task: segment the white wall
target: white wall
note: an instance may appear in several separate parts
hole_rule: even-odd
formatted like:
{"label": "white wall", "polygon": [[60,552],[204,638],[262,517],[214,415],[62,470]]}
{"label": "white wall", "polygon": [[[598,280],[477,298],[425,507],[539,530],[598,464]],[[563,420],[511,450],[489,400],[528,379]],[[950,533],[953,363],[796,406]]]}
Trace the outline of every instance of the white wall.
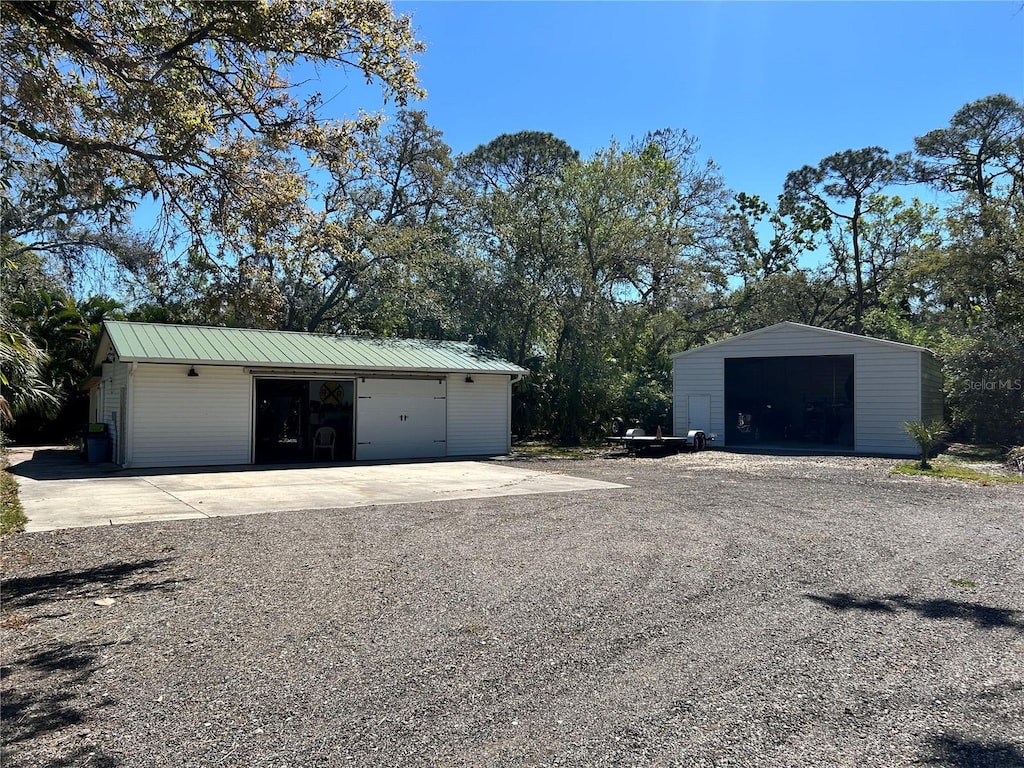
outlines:
{"label": "white wall", "polygon": [[[217,366],[196,366],[199,377],[187,377],[189,365],[161,365],[140,363],[128,380],[129,364],[112,364],[110,385],[104,387],[105,419],[113,430],[122,421],[120,414],[110,419],[111,410],[118,407],[121,385],[129,385],[129,419],[131,434],[126,466],[137,468],[147,467],[246,464],[251,461],[252,421],[252,377],[241,367]],[[508,375],[473,375],[474,383],[465,383],[465,375],[452,375],[447,378],[447,456],[501,455],[510,452],[511,381]]]}
{"label": "white wall", "polygon": [[200,376],[188,377],[189,365],[159,365],[142,363],[131,377],[131,449],[128,466],[136,467],[224,465],[249,463],[251,459],[252,379],[241,367],[195,366]]}
{"label": "white wall", "polygon": [[464,375],[451,374],[448,379],[447,447],[449,456],[478,456],[507,454],[510,450],[511,378],[507,375],[473,375],[474,383],[466,383]]}
{"label": "white wall", "polygon": [[916,455],[916,445],[903,426],[905,422],[920,419],[921,411],[922,352],[916,349],[896,346],[794,326],[783,326],[760,332],[756,332],[675,357],[673,365],[674,434],[685,434],[687,427],[687,399],[690,394],[711,394],[711,431],[717,433],[717,445],[725,445],[724,358],[791,356],[854,355],[855,402],[854,451],[868,454]]}
{"label": "white wall", "polygon": [[111,445],[111,457],[113,461],[119,462],[121,441],[128,439],[128,430],[124,427],[125,415],[122,411],[122,393],[127,394],[129,365],[121,363],[103,363],[102,368],[102,380],[98,397],[98,402],[100,413],[99,421],[107,424]]}
{"label": "white wall", "polygon": [[688,357],[684,366],[679,358],[673,362],[673,436],[685,436],[691,428],[701,428],[689,424],[688,407],[690,395],[710,395],[710,432],[717,435],[715,445],[724,445],[724,366],[721,356],[701,354]]}

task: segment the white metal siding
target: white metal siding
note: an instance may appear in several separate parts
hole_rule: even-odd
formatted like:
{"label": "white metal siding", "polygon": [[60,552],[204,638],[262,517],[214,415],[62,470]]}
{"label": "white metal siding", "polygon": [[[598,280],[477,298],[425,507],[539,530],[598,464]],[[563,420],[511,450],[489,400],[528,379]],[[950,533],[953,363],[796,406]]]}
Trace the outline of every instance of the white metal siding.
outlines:
{"label": "white metal siding", "polygon": [[711,431],[718,434],[718,445],[725,445],[724,380],[724,360],[728,358],[836,355],[853,355],[855,387],[855,452],[869,454],[916,455],[916,445],[904,428],[905,422],[920,419],[921,393],[920,350],[903,348],[791,326],[784,326],[748,337],[740,337],[674,359],[674,423],[677,435],[686,426],[688,397],[693,394],[711,393]]}
{"label": "white metal siding", "polygon": [[464,376],[453,375],[448,383],[448,456],[478,456],[507,454],[510,450],[511,378],[506,375],[483,375],[473,374],[473,383],[467,383]]}
{"label": "white metal siding", "polygon": [[355,427],[356,460],[369,460],[442,457],[446,454],[446,383],[444,379],[422,379],[370,378],[359,378],[356,383]]}
{"label": "white metal siding", "polygon": [[131,416],[132,434],[129,467],[228,465],[250,463],[251,457],[252,378],[240,367],[197,366],[198,377],[188,377],[188,365],[139,364],[132,378]]}
{"label": "white metal siding", "polygon": [[710,423],[708,427],[709,432],[716,434],[716,445],[724,445],[725,424],[724,419],[724,363],[721,355],[695,355],[689,357],[675,360],[673,368],[673,434],[677,436],[686,435],[689,429],[688,404],[690,395],[710,395]]}
{"label": "white metal siding", "polygon": [[920,352],[910,350],[906,351],[868,344],[868,348],[855,354],[855,449],[861,453],[913,455],[917,452],[916,444],[905,428],[905,423],[920,420]]}

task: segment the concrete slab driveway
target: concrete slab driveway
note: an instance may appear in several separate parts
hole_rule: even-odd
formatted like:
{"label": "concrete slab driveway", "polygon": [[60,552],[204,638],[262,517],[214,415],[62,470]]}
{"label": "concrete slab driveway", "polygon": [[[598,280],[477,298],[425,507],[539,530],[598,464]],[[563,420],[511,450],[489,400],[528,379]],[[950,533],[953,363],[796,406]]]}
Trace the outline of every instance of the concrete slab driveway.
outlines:
{"label": "concrete slab driveway", "polygon": [[56,449],[14,449],[11,453],[11,470],[18,480],[22,504],[29,521],[26,530],[35,531],[162,520],[189,519],[276,512],[545,493],[563,493],[627,487],[606,482],[520,468],[487,461],[451,461],[339,466],[243,467],[122,471],[111,465],[86,465],[71,451]]}

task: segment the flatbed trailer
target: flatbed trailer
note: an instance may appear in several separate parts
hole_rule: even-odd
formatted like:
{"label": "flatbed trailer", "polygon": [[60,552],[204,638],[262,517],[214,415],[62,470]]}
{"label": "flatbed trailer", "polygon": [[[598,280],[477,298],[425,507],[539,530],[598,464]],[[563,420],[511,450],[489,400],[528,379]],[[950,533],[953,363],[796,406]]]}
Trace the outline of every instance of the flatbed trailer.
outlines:
{"label": "flatbed trailer", "polygon": [[622,445],[628,453],[634,453],[644,450],[654,450],[654,449],[698,452],[706,448],[708,443],[715,441],[717,435],[707,433],[702,430],[690,430],[686,436],[676,436],[648,435],[641,429],[628,429],[624,435],[606,437],[607,442]]}

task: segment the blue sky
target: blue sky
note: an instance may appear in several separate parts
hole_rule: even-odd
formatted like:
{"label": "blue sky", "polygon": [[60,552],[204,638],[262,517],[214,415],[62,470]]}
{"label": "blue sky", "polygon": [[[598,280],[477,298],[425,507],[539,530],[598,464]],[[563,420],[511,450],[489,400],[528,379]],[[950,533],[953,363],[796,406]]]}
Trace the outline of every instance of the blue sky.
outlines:
{"label": "blue sky", "polygon": [[[700,140],[703,157],[717,161],[729,187],[775,199],[788,172],[840,150],[879,145],[894,152],[912,149],[913,137],[946,125],[954,112],[968,102],[1000,91],[1024,99],[1024,1],[1002,2],[449,2],[400,0],[393,5],[398,13],[409,14],[429,50],[419,58],[419,75],[429,97],[409,105],[425,111],[456,153],[467,152],[501,134],[525,130],[550,131],[587,156],[616,138],[622,141],[663,127],[684,128]],[[338,92],[330,107],[351,114],[357,105],[372,110],[380,106],[379,93],[367,103],[357,74],[340,75],[346,82],[321,82],[324,93]]]}

